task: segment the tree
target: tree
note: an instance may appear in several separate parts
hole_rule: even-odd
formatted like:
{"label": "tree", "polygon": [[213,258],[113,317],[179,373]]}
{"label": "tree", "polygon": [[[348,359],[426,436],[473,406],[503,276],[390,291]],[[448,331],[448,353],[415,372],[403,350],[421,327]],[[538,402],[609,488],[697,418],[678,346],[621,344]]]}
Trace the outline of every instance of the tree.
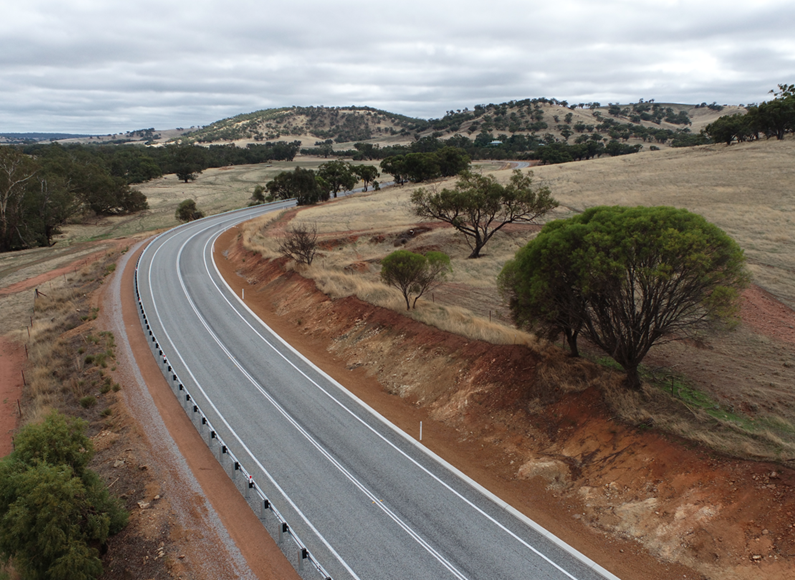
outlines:
{"label": "tree", "polygon": [[546,186],[532,189],[532,173],[525,175],[516,169],[507,185],[502,185],[492,176],[482,176],[466,171],[461,173],[454,189],[444,189],[438,193],[432,193],[420,188],[412,194],[411,201],[418,216],[436,219],[448,223],[465,235],[467,242],[472,250],[468,258],[478,258],[482,249],[494,234],[510,223],[521,222],[531,222],[559,205],[551,196]]}
{"label": "tree", "polygon": [[508,296],[513,317],[520,326],[527,323],[556,328],[575,337],[571,352],[576,353],[576,335],[580,332],[624,368],[628,387],[640,389],[638,366],[653,345],[688,337],[720,323],[732,322],[737,313],[739,292],[748,282],[742,250],[729,236],[700,216],[681,209],[666,207],[616,207],[594,207],[573,218],[551,222],[505,266],[500,276],[500,286]]}
{"label": "tree", "polygon": [[720,117],[705,127],[704,132],[713,140],[717,142],[724,142],[729,146],[735,138],[739,141],[744,141],[746,137],[750,134],[749,122],[750,118],[748,115],[736,114],[734,115]]}
{"label": "tree", "polygon": [[264,194],[266,190],[261,184],[257,184],[254,189],[251,198],[252,205],[263,204],[266,200]]}
{"label": "tree", "polygon": [[317,250],[317,242],[318,236],[316,223],[310,224],[312,225],[300,223],[292,226],[287,230],[283,239],[279,247],[279,252],[286,257],[291,258],[297,262],[311,266]]}
{"label": "tree", "polygon": [[318,168],[318,176],[322,178],[328,186],[335,199],[339,191],[344,191],[352,189],[358,180],[353,172],[351,164],[340,160],[335,160],[321,164]]}
{"label": "tree", "polygon": [[383,172],[387,173],[393,176],[394,181],[399,185],[403,185],[407,179],[406,174],[406,170],[404,160],[404,155],[396,155],[385,158],[381,161],[380,166]]}
{"label": "tree", "polygon": [[[565,236],[541,235],[518,251],[514,259],[506,263],[498,277],[498,286],[503,297],[508,303],[515,326],[531,331],[549,340],[555,340],[562,332],[570,349],[571,356],[578,357],[579,353],[577,341],[584,322],[583,309],[584,300],[575,275],[567,261],[572,251],[571,245]],[[551,222],[541,232],[547,232],[556,222]]]}
{"label": "tree", "polygon": [[464,149],[449,146],[439,149],[434,153],[436,162],[439,168],[440,173],[442,177],[452,177],[469,168],[471,159]]}
{"label": "tree", "polygon": [[206,154],[204,148],[192,145],[182,144],[168,147],[171,155],[171,169],[177,175],[178,179],[185,182],[195,180],[207,165]]}
{"label": "tree", "polygon": [[309,205],[328,200],[329,196],[327,186],[321,186],[320,179],[312,170],[297,167],[291,172],[281,172],[265,185],[272,199],[288,199],[295,198],[298,205]]}
{"label": "tree", "polygon": [[4,251],[26,246],[21,228],[24,222],[23,204],[29,192],[29,184],[40,169],[31,157],[10,146],[0,146],[0,250]]}
{"label": "tree", "polygon": [[[449,256],[441,252],[428,252],[424,255],[415,253],[405,250],[398,250],[385,257],[382,261],[381,279],[384,283],[400,290],[405,300],[407,311],[416,307],[417,300],[426,292],[441,284],[452,270]],[[413,303],[410,299],[414,295]]]}
{"label": "tree", "polygon": [[180,203],[175,213],[175,218],[183,223],[193,221],[205,217],[205,214],[197,208],[196,203],[193,199],[186,199]]}
{"label": "tree", "polygon": [[363,165],[357,165],[352,167],[352,171],[364,184],[363,190],[367,192],[369,184],[375,180],[380,174],[375,166],[362,164]]}
{"label": "tree", "polygon": [[437,159],[435,153],[412,152],[414,153],[408,153],[403,156],[403,165],[407,179],[412,182],[420,182],[434,179],[441,176],[441,170]]}
{"label": "tree", "polygon": [[69,419],[53,411],[41,424],[30,424],[21,429],[15,440],[15,452],[0,462],[0,558],[6,561],[13,558],[15,567],[25,578],[61,580],[96,578],[103,572],[97,548],[104,544],[109,536],[118,532],[126,526],[128,516],[117,499],[110,497],[107,489],[96,474],[86,467],[93,454],[91,440],[84,434],[86,422],[79,419]]}

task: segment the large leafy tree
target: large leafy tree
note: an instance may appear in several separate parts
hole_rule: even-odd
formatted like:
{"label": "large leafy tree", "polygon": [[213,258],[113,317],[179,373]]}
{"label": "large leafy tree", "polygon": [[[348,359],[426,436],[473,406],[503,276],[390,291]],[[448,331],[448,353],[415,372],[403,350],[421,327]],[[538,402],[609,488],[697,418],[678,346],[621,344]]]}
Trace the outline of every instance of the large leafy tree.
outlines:
{"label": "large leafy tree", "polygon": [[358,180],[357,176],[354,172],[350,163],[339,160],[335,160],[321,164],[318,168],[318,175],[327,186],[330,193],[333,193],[333,197],[337,197],[338,192],[352,189]]}
{"label": "large leafy tree", "polygon": [[407,310],[416,307],[417,300],[424,294],[440,284],[452,270],[449,256],[441,252],[428,252],[424,255],[405,250],[398,250],[385,257],[382,261],[381,279],[386,284],[394,287],[401,291],[405,301]]}
{"label": "large leafy tree", "polygon": [[437,219],[450,224],[465,236],[471,250],[469,258],[478,258],[482,249],[495,233],[508,224],[518,222],[531,222],[558,206],[547,187],[533,188],[532,183],[532,173],[525,175],[516,169],[507,185],[502,185],[491,175],[484,176],[467,171],[461,173],[454,189],[444,189],[439,193],[418,189],[412,194],[411,201],[418,216]]}
{"label": "large leafy tree", "polygon": [[195,180],[200,173],[208,166],[207,159],[207,153],[204,148],[186,144],[180,144],[178,145],[171,145],[166,148],[169,153],[169,169],[177,175],[178,179],[186,183]]}
{"label": "large leafy tree", "polygon": [[31,191],[30,186],[40,168],[31,157],[25,155],[15,148],[7,146],[0,146],[0,251],[28,246],[24,230],[25,222],[25,205]]}
{"label": "large leafy tree", "polygon": [[352,171],[356,177],[363,182],[363,190],[367,192],[369,184],[373,182],[380,174],[375,166],[363,164],[352,167]]}
{"label": "large leafy tree", "polygon": [[536,325],[565,333],[575,355],[577,334],[581,333],[625,369],[629,388],[640,388],[638,366],[653,345],[693,335],[717,323],[731,321],[736,317],[739,292],[748,282],[742,250],[729,236],[699,215],[669,207],[596,207],[572,218],[548,223],[537,238],[519,251],[514,259],[506,264],[498,281],[509,302],[514,319],[519,325],[532,327]]}
{"label": "large leafy tree", "polygon": [[280,172],[270,181],[266,183],[266,188],[273,199],[286,199],[297,198],[297,205],[309,205],[329,199],[329,193],[326,185],[321,185],[319,177],[311,170],[297,167],[291,172]]}
{"label": "large leafy tree", "polygon": [[93,454],[92,441],[84,434],[86,423],[78,419],[69,419],[53,411],[42,423],[29,425],[21,429],[15,440],[15,451],[0,463],[0,558],[5,561],[13,559],[15,567],[25,578],[55,580],[89,579],[97,577],[103,572],[97,547],[105,543],[109,536],[119,531],[126,525],[128,514],[123,510],[119,501],[111,497],[98,476],[86,467]]}

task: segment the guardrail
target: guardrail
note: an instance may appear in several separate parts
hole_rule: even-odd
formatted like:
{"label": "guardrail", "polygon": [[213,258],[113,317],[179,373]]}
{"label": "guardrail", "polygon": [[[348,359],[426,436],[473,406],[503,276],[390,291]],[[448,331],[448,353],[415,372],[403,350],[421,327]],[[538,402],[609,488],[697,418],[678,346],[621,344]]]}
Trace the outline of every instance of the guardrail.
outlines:
{"label": "guardrail", "polygon": [[[216,459],[241,493],[260,521],[302,578],[306,578],[305,574],[314,571],[326,580],[332,580],[331,576],[313,556],[251,474],[225,443],[178,376],[171,365],[147,319],[145,308],[140,296],[138,284],[138,268],[142,254],[136,263],[134,275],[134,286],[138,309],[138,314],[145,336],[163,374],[182,407]],[[290,541],[295,545],[291,548],[287,545]],[[226,466],[224,456],[228,458]]]}

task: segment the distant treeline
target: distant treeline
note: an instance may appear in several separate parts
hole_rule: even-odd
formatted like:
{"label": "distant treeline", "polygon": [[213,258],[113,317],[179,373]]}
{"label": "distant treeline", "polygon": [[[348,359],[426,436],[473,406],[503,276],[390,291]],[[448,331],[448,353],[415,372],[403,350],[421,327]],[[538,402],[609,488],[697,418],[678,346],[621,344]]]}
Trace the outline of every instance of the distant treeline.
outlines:
{"label": "distant treeline", "polygon": [[130,186],[170,173],[190,176],[207,168],[241,164],[251,164],[277,160],[292,160],[300,146],[300,142],[251,144],[245,148],[238,148],[233,145],[220,145],[207,148],[193,145],[171,145],[163,147],[34,144],[21,147],[0,146],[0,252],[52,244],[53,238],[64,224],[87,214],[100,215],[117,215],[140,211],[148,207],[146,196]]}
{"label": "distant treeline", "polygon": [[747,113],[721,117],[706,127],[703,132],[716,142],[724,142],[730,145],[735,139],[739,142],[759,139],[763,136],[768,138],[774,137],[779,140],[783,139],[785,134],[795,132],[795,85],[778,85],[778,91],[771,91],[776,95],[774,99],[757,105],[749,106]]}
{"label": "distant treeline", "polygon": [[640,150],[642,145],[630,145],[614,139],[608,139],[600,134],[583,135],[572,143],[563,142],[550,135],[540,138],[532,135],[514,134],[509,137],[501,135],[502,140],[491,135],[482,133],[473,140],[466,136],[458,134],[446,140],[442,140],[437,137],[424,137],[408,145],[394,145],[383,147],[369,143],[355,143],[354,149],[334,151],[324,143],[312,148],[302,148],[301,153],[306,155],[350,157],[356,160],[375,160],[418,153],[433,153],[443,149],[452,147],[462,151],[472,160],[540,160],[544,163],[558,163],[607,155],[612,156],[634,153]]}
{"label": "distant treeline", "polygon": [[254,164],[277,160],[292,160],[300,149],[300,141],[289,142],[280,141],[275,143],[251,144],[242,149],[233,144],[213,145],[206,147],[195,145],[169,145],[162,147],[122,146],[106,145],[67,145],[49,144],[29,145],[22,148],[23,153],[34,156],[46,156],[51,149],[60,150],[71,156],[90,159],[104,167],[111,176],[120,178],[127,184],[142,183],[166,174],[179,173],[190,166],[190,173],[196,173],[208,168],[247,164]]}

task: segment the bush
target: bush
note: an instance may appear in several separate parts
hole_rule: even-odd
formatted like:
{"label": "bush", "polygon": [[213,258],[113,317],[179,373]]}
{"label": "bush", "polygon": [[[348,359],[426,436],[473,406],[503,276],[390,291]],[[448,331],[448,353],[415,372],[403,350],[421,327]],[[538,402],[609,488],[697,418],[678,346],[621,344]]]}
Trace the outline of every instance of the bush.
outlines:
{"label": "bush", "polygon": [[94,396],[88,396],[82,397],[79,401],[80,405],[84,408],[87,409],[95,405],[97,400]]}
{"label": "bush", "polygon": [[183,223],[203,218],[205,215],[202,211],[198,209],[194,200],[190,199],[186,199],[181,202],[175,212],[176,219]]}
{"label": "bush", "polygon": [[[405,300],[407,311],[412,307],[416,308],[416,302],[423,294],[440,284],[452,270],[449,256],[441,252],[429,252],[423,255],[404,250],[399,250],[390,254],[382,260],[381,278],[384,283],[400,290]],[[412,303],[411,295],[415,295]]]}
{"label": "bush", "polygon": [[316,224],[297,224],[288,229],[279,247],[280,253],[286,257],[292,258],[297,262],[311,265],[316,253],[318,236]]}
{"label": "bush", "polygon": [[15,567],[23,578],[57,580],[85,579],[97,577],[103,573],[97,546],[103,545],[109,536],[126,527],[128,515],[118,500],[109,496],[107,489],[96,474],[86,467],[93,454],[93,445],[84,432],[87,423],[79,419],[70,419],[53,411],[42,423],[29,425],[21,429],[15,440],[15,451],[0,462],[0,559],[13,559]]}

